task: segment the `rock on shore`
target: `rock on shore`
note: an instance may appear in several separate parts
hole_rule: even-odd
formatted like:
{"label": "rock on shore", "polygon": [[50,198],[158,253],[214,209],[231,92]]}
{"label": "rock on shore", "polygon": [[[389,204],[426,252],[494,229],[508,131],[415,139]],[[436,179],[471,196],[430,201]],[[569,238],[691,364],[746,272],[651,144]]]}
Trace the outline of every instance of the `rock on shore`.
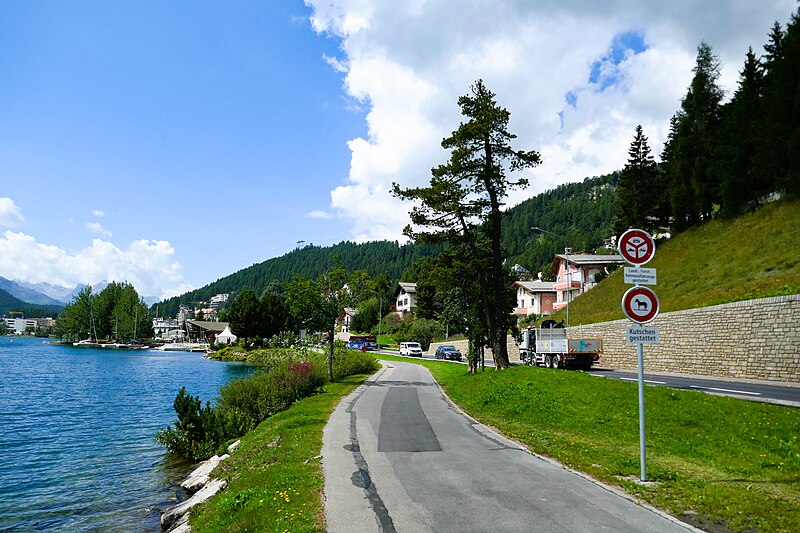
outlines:
{"label": "rock on shore", "polygon": [[[220,462],[230,457],[229,453],[220,457],[216,455],[200,464],[187,478],[181,485],[192,496],[187,500],[166,510],[161,517],[161,529],[170,533],[187,533],[192,530],[188,523],[189,513],[193,507],[206,501],[227,487],[227,481],[210,478],[211,474]],[[236,441],[227,448],[229,452],[234,450],[240,441]]]}

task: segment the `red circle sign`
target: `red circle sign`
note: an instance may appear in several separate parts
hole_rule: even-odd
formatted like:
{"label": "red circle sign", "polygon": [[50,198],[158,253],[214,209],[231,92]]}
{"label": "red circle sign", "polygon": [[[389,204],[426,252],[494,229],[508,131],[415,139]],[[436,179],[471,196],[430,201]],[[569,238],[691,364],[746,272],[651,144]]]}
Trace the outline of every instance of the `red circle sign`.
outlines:
{"label": "red circle sign", "polygon": [[618,247],[619,254],[629,263],[638,266],[645,264],[653,258],[655,251],[655,243],[651,236],[643,230],[639,229],[630,229],[621,235],[619,240]]}
{"label": "red circle sign", "polygon": [[623,311],[631,320],[640,324],[645,324],[655,319],[659,312],[660,304],[656,293],[647,287],[641,286],[636,286],[631,288],[623,294],[622,305]]}

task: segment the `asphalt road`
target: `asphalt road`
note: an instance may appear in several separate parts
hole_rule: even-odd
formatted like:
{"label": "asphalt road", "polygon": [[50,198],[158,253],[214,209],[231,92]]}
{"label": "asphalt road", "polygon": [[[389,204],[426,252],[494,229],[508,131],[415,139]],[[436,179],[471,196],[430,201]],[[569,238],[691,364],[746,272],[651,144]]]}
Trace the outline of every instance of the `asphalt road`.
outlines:
{"label": "asphalt road", "polygon": [[[800,383],[790,384],[777,384],[773,382],[760,382],[749,380],[729,380],[722,378],[711,378],[700,376],[694,376],[670,374],[654,374],[644,373],[645,385],[662,386],[678,389],[693,390],[713,394],[729,396],[755,401],[761,401],[800,408]],[[634,372],[605,369],[594,369],[588,372],[596,376],[638,382],[638,374]]]}
{"label": "asphalt road", "polygon": [[[794,407],[800,407],[800,383],[782,383],[748,380],[733,380],[721,378],[691,375],[669,374],[655,374],[645,373],[645,384],[687,390],[693,390],[706,393],[734,397],[747,400],[765,402]],[[596,368],[587,372],[594,376],[637,382],[638,378],[637,372],[623,371],[601,368]],[[494,367],[492,358],[487,358],[484,363],[488,367]],[[397,352],[385,351],[378,352],[398,356]],[[433,355],[423,354],[423,359],[434,359]],[[420,359],[409,356],[409,360]],[[466,364],[465,359],[461,364]]]}
{"label": "asphalt road", "polygon": [[426,369],[416,364],[391,362],[340,403],[326,426],[323,438],[322,461],[325,478],[325,511],[329,532],[538,532],[611,531],[674,532],[697,531],[687,525],[636,502],[621,493],[545,459],[531,455],[516,444],[462,414],[447,399]]}

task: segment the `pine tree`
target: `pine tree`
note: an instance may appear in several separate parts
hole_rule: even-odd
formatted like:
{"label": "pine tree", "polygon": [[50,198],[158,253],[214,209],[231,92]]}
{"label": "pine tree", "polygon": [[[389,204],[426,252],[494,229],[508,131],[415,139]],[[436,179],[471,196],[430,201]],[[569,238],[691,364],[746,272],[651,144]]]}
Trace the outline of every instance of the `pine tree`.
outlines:
{"label": "pine tree", "polygon": [[635,128],[635,137],[629,148],[629,158],[620,176],[619,184],[617,185],[614,209],[615,215],[614,233],[619,235],[630,228],[640,228],[650,232],[655,228],[655,210],[657,206],[658,182],[658,169],[649,147],[641,125]]}
{"label": "pine tree", "polygon": [[721,212],[723,216],[734,217],[743,212],[748,204],[752,204],[771,190],[774,184],[774,180],[771,174],[760,173],[755,170],[753,162],[759,150],[760,139],[758,129],[761,113],[761,100],[764,83],[763,66],[750,48],[749,48],[743,69],[740,73],[739,85],[733,98],[723,109],[723,125],[721,135],[720,165],[721,171]]}
{"label": "pine tree", "polygon": [[672,142],[669,174],[673,216],[675,229],[679,231],[700,220],[709,220],[715,204],[719,203],[719,186],[718,169],[713,165],[716,154],[720,107],[723,92],[717,83],[720,73],[720,65],[709,44],[703,41],[699,46],[693,78],[676,120]]}
{"label": "pine tree", "polygon": [[765,155],[760,162],[775,174],[776,189],[782,190],[791,195],[800,195],[800,78],[798,74],[800,70],[800,7],[792,16],[781,39],[771,37],[769,48],[765,47],[770,55],[764,101],[765,112],[764,117]]}
{"label": "pine tree", "polygon": [[518,171],[534,167],[540,163],[539,153],[532,151],[514,150],[509,144],[516,136],[507,130],[511,113],[497,105],[494,94],[479,79],[471,88],[472,94],[460,97],[458,101],[462,114],[469,119],[441,143],[443,148],[452,150],[449,162],[433,169],[429,188],[401,189],[398,184],[393,185],[392,193],[402,199],[421,200],[421,206],[412,208],[411,219],[414,225],[430,228],[430,231],[414,231],[411,226],[406,228],[405,234],[422,242],[447,242],[452,245],[463,246],[464,254],[476,260],[483,260],[483,264],[476,266],[475,275],[479,277],[480,295],[483,300],[487,329],[497,368],[501,369],[509,366],[506,338],[513,301],[507,296],[508,269],[504,267],[504,255],[501,240],[503,202],[510,189],[527,186],[526,178],[512,180],[506,176],[506,171]]}

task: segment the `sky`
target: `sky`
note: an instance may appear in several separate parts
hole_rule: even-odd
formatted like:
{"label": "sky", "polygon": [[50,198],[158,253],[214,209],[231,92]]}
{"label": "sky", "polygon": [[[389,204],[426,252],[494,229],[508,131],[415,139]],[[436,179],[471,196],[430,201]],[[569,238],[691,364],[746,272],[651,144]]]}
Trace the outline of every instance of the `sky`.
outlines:
{"label": "sky", "polygon": [[775,20],[785,25],[799,4],[794,0],[555,1],[507,0],[307,0],[214,2],[190,0],[129,2],[8,0],[0,3],[0,276],[17,281],[71,286],[115,280],[131,282],[142,296],[163,298],[179,294],[303,245],[401,238],[410,207],[388,193],[393,181],[405,187],[427,185],[431,168],[450,158],[440,144],[463,120],[456,101],[480,78],[512,116],[508,129],[517,135],[514,148],[540,151],[543,164],[525,173],[532,185],[507,197],[508,207],[555,186],[622,169],[637,125],[642,124],[654,154],[660,154],[670,121],[690,83],[698,45],[705,39],[722,64],[720,83],[729,96],[734,90],[749,46],[759,55]]}

